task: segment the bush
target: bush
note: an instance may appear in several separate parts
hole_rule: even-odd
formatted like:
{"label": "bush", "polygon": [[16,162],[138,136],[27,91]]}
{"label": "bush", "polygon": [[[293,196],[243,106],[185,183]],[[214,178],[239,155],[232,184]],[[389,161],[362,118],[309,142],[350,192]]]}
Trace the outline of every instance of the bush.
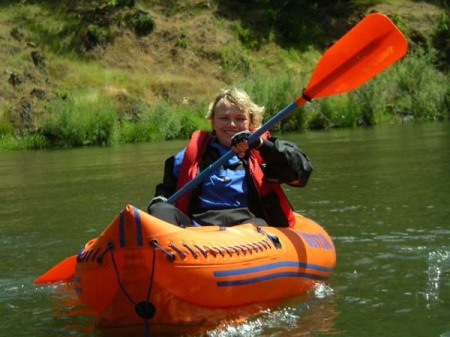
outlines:
{"label": "bush", "polygon": [[449,88],[443,83],[448,83],[448,78],[437,70],[435,66],[436,54],[432,49],[429,53],[421,49],[409,54],[397,68],[397,78],[393,79],[397,86],[398,90],[395,99],[393,113],[402,116],[411,116],[418,120],[425,120],[442,119],[445,111],[448,111],[448,103],[446,100]]}
{"label": "bush", "polygon": [[436,60],[434,50],[427,51],[419,49],[410,53],[403,59],[354,90],[346,94],[324,98],[314,103],[313,110],[309,115],[308,123],[310,128],[348,127],[359,125],[369,126],[379,123],[390,116],[418,120],[440,120],[446,117],[444,113],[449,111],[449,95],[450,89],[445,84],[448,80],[445,74],[439,72],[434,65]]}
{"label": "bush", "polygon": [[392,67],[379,74],[374,78],[368,81],[358,88],[348,93],[349,100],[354,107],[354,109],[358,109],[359,113],[357,117],[357,125],[369,126],[377,124],[383,117],[386,114],[388,102],[388,94],[396,91],[395,84],[393,89],[389,85],[389,80],[392,76],[390,73],[394,71]]}
{"label": "bush", "polygon": [[110,37],[110,32],[109,28],[100,26],[95,24],[89,24],[85,30],[83,38],[83,43],[85,50],[90,51],[94,49],[95,47],[100,46],[104,47]]}
{"label": "bush", "polygon": [[53,145],[65,147],[92,145],[106,145],[111,143],[112,137],[117,116],[116,111],[110,107],[110,103],[105,101],[97,102],[99,101],[89,102],[90,101],[77,102],[70,99],[58,99],[50,103],[47,107],[49,113],[44,119],[42,127],[42,133]]}
{"label": "bush", "polygon": [[450,69],[450,17],[447,13],[443,13],[440,18],[440,19],[433,41],[435,47],[438,51],[437,55],[439,63],[439,68],[443,70],[448,72]]}
{"label": "bush", "polygon": [[219,61],[223,75],[232,72],[240,72],[246,74],[248,73],[250,66],[249,60],[245,53],[237,46],[229,45],[225,45],[219,49]]}
{"label": "bush", "polygon": [[141,117],[138,123],[127,121],[119,124],[118,137],[120,142],[137,142],[154,141],[169,140],[183,138],[188,138],[196,129],[210,129],[209,123],[204,117],[206,113],[206,107],[203,103],[197,106],[171,106],[168,102],[164,102],[139,113]]}
{"label": "bush", "polygon": [[[265,113],[264,120],[266,121],[278,113],[288,105],[294,101],[297,96],[301,93],[302,86],[298,85],[291,73],[286,72],[281,72],[278,74],[273,74],[261,73],[254,75],[244,83],[245,89],[256,103],[265,107]],[[297,130],[303,127],[304,121],[304,109],[302,108],[291,112],[290,116],[274,126],[271,130],[275,131],[290,131]]]}
{"label": "bush", "polygon": [[348,94],[340,94],[342,95],[333,96],[314,101],[312,104],[313,107],[309,122],[309,127],[313,129],[344,127],[353,127],[360,123],[361,111],[361,107],[352,100]]}
{"label": "bush", "polygon": [[136,10],[133,14],[128,17],[128,23],[134,30],[137,36],[145,36],[151,33],[155,27],[155,23],[149,13],[141,10]]}

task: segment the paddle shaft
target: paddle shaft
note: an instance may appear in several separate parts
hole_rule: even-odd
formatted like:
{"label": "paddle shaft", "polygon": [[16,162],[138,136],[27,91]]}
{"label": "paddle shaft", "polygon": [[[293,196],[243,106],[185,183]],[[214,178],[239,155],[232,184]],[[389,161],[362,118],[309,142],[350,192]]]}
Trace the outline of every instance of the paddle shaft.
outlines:
{"label": "paddle shaft", "polygon": [[[310,101],[318,96],[323,89],[341,77],[349,70],[365,60],[364,56],[370,54],[380,46],[388,34],[385,34],[369,42],[353,55],[349,55],[348,59],[331,72],[326,75],[319,81],[309,88],[305,89],[304,93],[301,95],[293,102],[288,105],[270,119],[262,126],[253,133],[250,136],[248,140],[249,144],[256,140],[259,137],[266,131],[271,129],[276,123],[289,116],[291,112],[302,105],[307,101]],[[173,203],[181,196],[185,193],[193,189],[213,171],[217,169],[230,159],[235,153],[234,151],[230,150],[215,162],[203,170],[193,179],[173,194],[166,202]]]}

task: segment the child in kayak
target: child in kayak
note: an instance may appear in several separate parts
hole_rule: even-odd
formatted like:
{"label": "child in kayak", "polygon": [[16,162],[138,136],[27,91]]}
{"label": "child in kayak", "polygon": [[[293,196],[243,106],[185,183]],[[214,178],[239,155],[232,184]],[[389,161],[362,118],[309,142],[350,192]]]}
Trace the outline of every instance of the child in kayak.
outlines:
{"label": "child in kayak", "polygon": [[[248,137],[261,126],[264,108],[254,103],[245,91],[237,88],[231,88],[220,92],[211,104],[206,117],[210,120],[212,131],[195,131],[186,147],[166,160],[163,181],[157,185],[155,196],[148,207],[148,213],[170,223],[183,227],[198,225],[207,225],[230,226],[250,222],[260,226],[266,224],[279,227],[290,227],[294,221],[293,211],[280,185],[285,183],[295,187],[302,187],[306,185],[313,168],[308,158],[294,143],[278,139],[266,132],[249,144]],[[231,149],[236,153],[225,164],[213,171],[191,191],[185,193],[175,201],[175,205],[166,202],[171,195]]]}

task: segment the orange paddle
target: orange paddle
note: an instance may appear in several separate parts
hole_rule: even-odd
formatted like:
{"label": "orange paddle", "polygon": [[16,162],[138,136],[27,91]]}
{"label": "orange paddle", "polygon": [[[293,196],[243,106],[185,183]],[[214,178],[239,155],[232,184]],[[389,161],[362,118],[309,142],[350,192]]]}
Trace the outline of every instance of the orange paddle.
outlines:
{"label": "orange paddle", "polygon": [[[317,98],[346,92],[353,89],[367,81],[399,59],[406,53],[407,47],[406,39],[394,24],[384,15],[374,12],[363,19],[326,51],[319,61],[309,82],[302,94],[297,99],[275,115],[251,135],[248,140],[249,144],[255,140],[277,123],[288,116],[294,110],[306,102]],[[234,155],[234,151],[230,150],[228,152],[173,194],[166,202],[173,203],[182,195],[196,186],[214,170],[218,168]]]}
{"label": "orange paddle", "polygon": [[406,39],[393,23],[384,15],[374,12],[363,19],[326,51],[319,61],[309,82],[302,96],[309,100],[350,91],[367,81],[399,59],[406,53],[407,47]]}
{"label": "orange paddle", "polygon": [[[369,14],[326,51],[319,61],[309,82],[302,94],[297,99],[275,115],[249,137],[249,142],[251,142],[291,113],[296,108],[308,101],[318,98],[346,92],[353,89],[367,81],[399,59],[406,53],[407,45],[406,39],[393,23],[384,15],[377,13]],[[69,280],[73,277],[76,261],[76,255],[63,260],[37,279],[35,283],[48,283]],[[202,181],[211,171],[216,169],[229,159],[234,153],[231,149],[213,164],[208,167],[169,198],[167,202],[173,202],[186,192],[192,189]]]}
{"label": "orange paddle", "polygon": [[61,281],[69,281],[73,279],[76,262],[77,260],[77,255],[73,255],[66,258],[54,266],[49,270],[33,281],[35,284],[50,283]]}

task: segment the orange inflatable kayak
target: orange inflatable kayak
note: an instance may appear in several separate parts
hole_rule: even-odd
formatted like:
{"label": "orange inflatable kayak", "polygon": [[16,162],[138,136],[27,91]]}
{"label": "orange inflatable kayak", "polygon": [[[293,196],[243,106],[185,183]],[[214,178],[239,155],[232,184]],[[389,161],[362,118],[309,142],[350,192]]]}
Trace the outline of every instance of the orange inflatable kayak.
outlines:
{"label": "orange inflatable kayak", "polygon": [[332,273],[337,258],[332,240],[322,227],[310,219],[297,214],[295,228],[258,227],[250,223],[231,227],[210,226],[181,228],[162,221],[132,206],[128,205],[98,237],[89,241],[78,253],[74,279],[75,288],[81,301],[96,313],[98,327],[120,327],[138,324],[200,324],[213,322],[217,318],[223,319],[229,313],[258,303],[274,301],[301,294],[311,289],[315,283],[328,281]]}

